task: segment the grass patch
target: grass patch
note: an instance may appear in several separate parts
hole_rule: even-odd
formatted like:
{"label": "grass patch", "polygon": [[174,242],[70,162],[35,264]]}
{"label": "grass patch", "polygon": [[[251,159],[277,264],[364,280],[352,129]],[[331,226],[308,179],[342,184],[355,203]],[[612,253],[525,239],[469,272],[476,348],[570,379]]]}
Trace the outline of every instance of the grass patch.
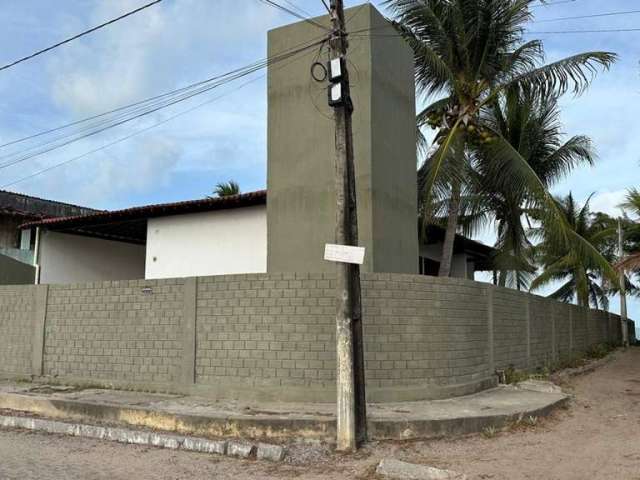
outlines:
{"label": "grass patch", "polygon": [[617,345],[609,343],[601,343],[590,346],[583,354],[576,354],[554,362],[548,362],[543,366],[537,368],[535,372],[530,372],[517,368],[513,365],[509,365],[505,370],[501,371],[504,376],[504,382],[507,384],[513,384],[528,380],[548,380],[550,375],[556,372],[567,369],[575,369],[585,366],[589,361],[604,358],[616,349]]}
{"label": "grass patch", "polygon": [[482,434],[483,436],[488,439],[494,438],[497,435],[498,431],[496,427],[494,426],[488,426],[484,428],[483,427]]}
{"label": "grass patch", "polygon": [[590,359],[599,359],[603,358],[613,351],[616,347],[611,344],[607,343],[599,343],[601,344],[596,344],[589,347],[585,353],[586,357]]}

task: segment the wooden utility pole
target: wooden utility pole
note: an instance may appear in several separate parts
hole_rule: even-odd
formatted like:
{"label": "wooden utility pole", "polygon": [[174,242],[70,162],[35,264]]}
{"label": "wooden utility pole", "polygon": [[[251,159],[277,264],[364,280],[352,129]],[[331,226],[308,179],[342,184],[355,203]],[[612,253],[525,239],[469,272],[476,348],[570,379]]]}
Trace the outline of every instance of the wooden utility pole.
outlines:
{"label": "wooden utility pole", "polygon": [[[627,318],[626,291],[626,279],[624,269],[620,269],[619,277],[620,287],[619,293],[620,299],[620,312],[622,336],[622,342],[625,349],[629,346]],[[624,235],[623,233],[621,220],[619,217],[618,222],[618,249],[619,259],[622,260],[624,256]]]}
{"label": "wooden utility pole", "polygon": [[[337,449],[341,451],[354,451],[359,443],[366,439],[366,405],[364,374],[363,334],[361,308],[360,275],[359,264],[337,263],[336,355],[337,369]],[[345,28],[344,7],[342,0],[331,0],[330,9],[332,31],[330,43],[330,61],[339,59],[340,78],[338,88],[340,101],[334,105],[335,134],[335,154],[336,221],[335,234],[335,244],[357,246],[358,238],[356,195],[352,127],[351,119],[353,108],[350,96],[349,80],[346,64],[346,55],[348,47]]]}

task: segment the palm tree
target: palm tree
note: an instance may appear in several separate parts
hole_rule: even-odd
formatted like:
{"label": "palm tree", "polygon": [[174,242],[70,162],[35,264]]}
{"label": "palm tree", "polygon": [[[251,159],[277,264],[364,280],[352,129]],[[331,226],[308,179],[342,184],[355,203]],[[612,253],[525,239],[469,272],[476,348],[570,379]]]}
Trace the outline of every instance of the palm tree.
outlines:
{"label": "palm tree", "polygon": [[444,190],[449,191],[448,219],[439,275],[449,277],[455,234],[457,230],[461,196],[465,188],[467,169],[463,167],[470,151],[485,150],[492,159],[491,174],[510,179],[513,189],[530,191],[529,203],[546,207],[545,225],[563,233],[566,241],[572,240],[581,244],[584,255],[598,256],[595,250],[573,234],[542,182],[516,149],[502,135],[483,123],[481,113],[511,89],[534,92],[544,98],[552,94],[560,95],[570,90],[577,94],[585,90],[598,67],[608,68],[616,58],[615,54],[607,52],[590,52],[578,54],[546,65],[541,65],[544,57],[542,44],[539,40],[523,41],[525,24],[532,18],[530,6],[538,0],[386,0],[396,17],[396,27],[412,48],[416,66],[415,76],[419,93],[427,97],[442,96],[417,115],[421,126],[427,124],[437,129],[436,139],[437,149],[425,166],[421,181],[424,214],[428,215],[432,195]]}
{"label": "palm tree", "polygon": [[[521,93],[512,89],[483,113],[482,122],[511,144],[541,181],[545,189],[549,189],[579,164],[593,165],[595,156],[590,139],[585,136],[574,136],[563,142],[562,126],[559,120],[560,114],[556,97],[544,99],[529,92]],[[503,286],[508,285],[518,289],[526,288],[536,272],[535,260],[533,255],[532,244],[527,233],[531,215],[527,200],[529,193],[526,189],[513,189],[510,183],[492,173],[491,158],[483,151],[478,151],[474,167],[468,173],[468,182],[472,191],[468,198],[462,198],[461,213],[461,222],[466,234],[474,234],[474,228],[495,220],[497,232],[496,248],[498,252],[493,261],[499,274],[498,283]]]}
{"label": "palm tree", "polygon": [[616,269],[627,271],[636,271],[640,269],[640,225],[626,214],[632,214],[636,219],[640,219],[640,190],[631,187],[627,192],[624,202],[619,205],[626,213],[622,221],[625,240],[625,249],[631,253],[620,260],[616,265]]}
{"label": "palm tree", "polygon": [[[577,304],[586,307],[590,305],[607,309],[609,292],[603,281],[603,273],[600,265],[582,257],[579,252],[567,245],[545,229],[534,229],[542,241],[534,248],[544,271],[531,283],[531,290],[535,290],[555,282],[562,282],[561,286],[548,296],[567,303],[577,300]],[[595,214],[590,211],[590,196],[582,207],[577,205],[571,193],[567,196],[556,201],[573,229],[602,253],[606,257],[612,260],[615,254],[616,229],[614,220],[602,213]]]}
{"label": "palm tree", "polygon": [[229,180],[228,182],[221,182],[217,184],[214,193],[216,197],[225,197],[240,194],[240,189],[239,184],[233,180]]}

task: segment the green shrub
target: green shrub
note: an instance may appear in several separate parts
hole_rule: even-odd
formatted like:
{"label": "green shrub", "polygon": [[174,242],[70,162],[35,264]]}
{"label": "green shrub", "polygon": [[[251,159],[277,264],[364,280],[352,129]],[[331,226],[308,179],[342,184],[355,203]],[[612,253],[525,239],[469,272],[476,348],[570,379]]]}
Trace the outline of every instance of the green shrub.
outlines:
{"label": "green shrub", "polygon": [[498,431],[496,427],[492,426],[486,426],[482,431],[482,435],[486,438],[488,439],[493,438],[497,435]]}
{"label": "green shrub", "polygon": [[511,364],[505,371],[505,380],[506,384],[511,384],[516,383],[527,380],[531,377],[527,372],[517,369]]}
{"label": "green shrub", "polygon": [[596,344],[589,347],[585,353],[586,357],[592,359],[598,359],[603,358],[609,354],[613,349],[612,345],[605,343]]}

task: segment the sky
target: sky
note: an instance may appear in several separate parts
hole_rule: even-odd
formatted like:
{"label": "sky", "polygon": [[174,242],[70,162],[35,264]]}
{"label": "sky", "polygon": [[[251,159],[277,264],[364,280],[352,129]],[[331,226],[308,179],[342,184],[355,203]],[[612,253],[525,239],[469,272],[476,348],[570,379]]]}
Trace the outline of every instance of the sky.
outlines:
{"label": "sky", "polygon": [[[158,5],[38,57],[0,72],[0,144],[180,87],[266,57],[266,31],[297,19],[255,0],[165,0]],[[145,204],[199,198],[209,194],[217,182],[236,179],[244,192],[266,187],[266,82],[260,71],[243,87],[234,84],[137,121],[8,168],[0,169],[0,186],[92,150],[217,96],[221,98],[178,118],[101,151],[16,184],[8,189],[33,195],[98,208],[113,209]],[[567,135],[590,135],[599,154],[596,166],[577,169],[553,188],[555,194],[573,193],[580,202],[593,193],[592,209],[619,215],[618,205],[629,187],[640,186],[640,122],[635,121],[640,97],[640,32],[573,34],[550,33],[571,30],[640,28],[640,13],[578,20],[553,20],[563,17],[640,9],[640,0],[577,0],[538,7],[526,37],[543,39],[548,62],[586,50],[616,51],[620,58],[610,71],[598,74],[587,92],[580,97],[566,96],[561,101],[563,121]],[[5,64],[142,5],[148,0],[69,0],[61,3],[42,0],[6,0],[0,10],[0,64]],[[314,16],[325,11],[320,0],[289,0]],[[20,144],[0,149],[0,164],[6,155],[29,146]],[[630,315],[640,320],[640,302],[632,301]],[[490,243],[490,233],[478,238]],[[373,1],[384,14],[383,2]],[[363,2],[346,0],[347,7]]]}

